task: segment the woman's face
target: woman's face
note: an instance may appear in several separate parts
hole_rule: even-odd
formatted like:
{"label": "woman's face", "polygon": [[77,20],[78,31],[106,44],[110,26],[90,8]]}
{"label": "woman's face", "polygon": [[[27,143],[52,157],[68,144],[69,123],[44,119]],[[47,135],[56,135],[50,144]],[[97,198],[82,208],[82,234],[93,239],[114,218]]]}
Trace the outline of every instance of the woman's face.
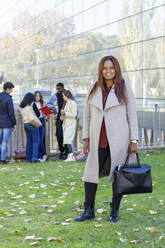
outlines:
{"label": "woman's face", "polygon": [[115,78],[116,74],[114,66],[111,60],[107,60],[106,62],[105,60],[103,67],[102,74],[105,80],[113,80]]}
{"label": "woman's face", "polygon": [[38,102],[40,101],[40,94],[38,92],[35,97],[35,101]]}
{"label": "woman's face", "polygon": [[68,97],[63,94],[63,97],[64,101],[67,101]]}

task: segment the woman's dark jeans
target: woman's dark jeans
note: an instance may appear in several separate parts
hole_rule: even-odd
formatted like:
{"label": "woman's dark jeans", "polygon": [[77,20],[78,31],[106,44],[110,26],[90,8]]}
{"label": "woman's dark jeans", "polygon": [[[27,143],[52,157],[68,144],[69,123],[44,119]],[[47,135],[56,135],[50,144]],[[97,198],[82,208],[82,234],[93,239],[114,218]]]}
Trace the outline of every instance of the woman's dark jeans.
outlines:
{"label": "woman's dark jeans", "polygon": [[25,123],[24,126],[25,131],[27,140],[26,143],[26,159],[28,162],[32,162],[33,161],[38,160],[39,147],[40,141],[39,132],[39,128],[35,127],[32,125],[28,123]]}
{"label": "woman's dark jeans", "polygon": [[45,155],[46,155],[45,140],[45,122],[44,118],[40,118],[40,120],[42,124],[41,128],[40,126],[39,129],[40,138],[39,153],[39,158],[42,158],[44,154]]}

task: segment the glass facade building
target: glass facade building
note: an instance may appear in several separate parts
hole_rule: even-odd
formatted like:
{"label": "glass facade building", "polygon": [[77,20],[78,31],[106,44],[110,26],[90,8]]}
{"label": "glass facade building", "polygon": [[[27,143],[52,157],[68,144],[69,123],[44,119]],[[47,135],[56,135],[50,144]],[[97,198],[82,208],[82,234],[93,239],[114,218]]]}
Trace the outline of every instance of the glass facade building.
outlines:
{"label": "glass facade building", "polygon": [[14,2],[13,6],[5,12],[1,14],[1,19],[5,21],[0,23],[0,72],[4,79],[13,81],[16,85],[15,95],[20,96],[26,88],[44,88],[53,91],[57,82],[61,81],[64,82],[66,88],[70,88],[76,93],[85,93],[90,83],[96,80],[98,63],[101,58],[106,55],[113,55],[117,57],[121,64],[125,79],[131,83],[137,98],[159,97],[161,98],[165,96],[165,0],[28,0],[30,1],[21,0]]}
{"label": "glass facade building", "polygon": [[[28,0],[17,0],[6,12],[1,13],[0,34],[0,78],[4,80],[11,80],[16,86],[13,94],[15,102],[19,102],[26,91],[38,89],[46,90],[50,93],[55,91],[56,82],[63,82],[66,88],[70,89],[76,94],[82,95],[85,94],[90,83],[96,81],[97,77],[98,62],[104,55],[114,55],[119,59],[125,80],[129,82],[132,86],[136,96],[138,104],[145,105],[148,98],[151,103],[155,99],[164,103],[165,91],[165,0]],[[139,112],[141,118],[145,123],[143,113]]]}

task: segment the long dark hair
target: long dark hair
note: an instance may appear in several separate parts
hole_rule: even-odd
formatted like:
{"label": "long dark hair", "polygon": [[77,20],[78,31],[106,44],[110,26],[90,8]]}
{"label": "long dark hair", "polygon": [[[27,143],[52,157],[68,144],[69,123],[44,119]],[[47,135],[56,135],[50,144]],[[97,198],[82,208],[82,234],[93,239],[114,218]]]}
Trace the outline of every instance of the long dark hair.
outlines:
{"label": "long dark hair", "polygon": [[66,90],[62,93],[71,100],[74,100],[73,96],[70,90]]}
{"label": "long dark hair", "polygon": [[39,101],[42,107],[44,104],[43,97],[40,91],[35,91],[34,94],[35,100],[38,93],[40,97],[40,101]]}
{"label": "long dark hair", "polygon": [[106,85],[105,80],[102,73],[105,61],[106,61],[110,60],[113,64],[115,69],[115,73],[116,73],[114,80],[115,88],[115,92],[119,102],[122,103],[126,103],[127,101],[125,93],[125,81],[123,78],[119,62],[118,61],[115,57],[111,56],[106,56],[102,58],[99,64],[98,71],[98,77],[97,81],[94,86],[90,93],[90,95],[94,93],[98,87],[102,87],[101,88],[103,92],[103,97],[105,100],[108,94],[107,86]]}
{"label": "long dark hair", "polygon": [[34,103],[35,99],[34,94],[33,94],[30,92],[28,92],[24,97],[19,106],[21,108],[23,108],[27,106],[27,105],[31,105],[33,101]]}

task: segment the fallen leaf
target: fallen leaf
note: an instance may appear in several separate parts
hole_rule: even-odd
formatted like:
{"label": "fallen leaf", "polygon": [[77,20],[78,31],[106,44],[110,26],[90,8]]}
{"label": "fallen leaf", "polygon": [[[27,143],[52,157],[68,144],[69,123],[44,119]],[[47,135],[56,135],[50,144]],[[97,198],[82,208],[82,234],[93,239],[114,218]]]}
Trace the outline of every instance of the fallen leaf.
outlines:
{"label": "fallen leaf", "polygon": [[46,174],[42,171],[40,172],[41,176],[44,176]]}
{"label": "fallen leaf", "polygon": [[100,214],[102,213],[107,211],[106,210],[101,208],[102,209],[97,209],[97,213],[101,213]]}
{"label": "fallen leaf", "polygon": [[50,206],[52,208],[56,208],[58,206],[55,204]]}
{"label": "fallen leaf", "polygon": [[69,222],[73,220],[70,218],[65,220],[67,222]]}
{"label": "fallen leaf", "polygon": [[55,240],[59,242],[63,242],[65,241],[60,238],[56,238]]}
{"label": "fallen leaf", "polygon": [[34,246],[38,244],[38,242],[36,241],[28,244],[31,246]]}
{"label": "fallen leaf", "polygon": [[26,223],[28,223],[33,220],[31,219],[24,219],[25,224]]}
{"label": "fallen leaf", "polygon": [[102,217],[98,217],[100,218],[96,218],[96,220],[101,221],[102,219]]}
{"label": "fallen leaf", "polygon": [[113,233],[116,235],[121,236],[121,233],[116,231]]}
{"label": "fallen leaf", "polygon": [[130,243],[135,244],[141,243],[140,242],[140,240],[133,240],[131,241],[130,242]]}
{"label": "fallen leaf", "polygon": [[18,195],[13,198],[18,199],[19,199],[23,197],[22,195]]}
{"label": "fallen leaf", "polygon": [[51,213],[55,210],[51,209],[48,209],[47,212],[49,213]]}
{"label": "fallen leaf", "polygon": [[159,240],[162,240],[164,238],[165,234],[161,234],[163,235],[159,236]]}
{"label": "fallen leaf", "polygon": [[152,230],[148,232],[151,232],[149,233],[153,235],[159,232],[156,230]]}
{"label": "fallen leaf", "polygon": [[46,205],[41,205],[42,208],[48,208],[50,206]]}
{"label": "fallen leaf", "polygon": [[41,183],[40,188],[46,188],[47,186],[48,185],[42,184]]}
{"label": "fallen leaf", "polygon": [[127,239],[119,238],[121,239],[119,239],[122,244],[126,244],[127,243]]}
{"label": "fallen leaf", "polygon": [[65,225],[70,225],[71,223],[66,222],[62,222],[61,225],[67,226]]}
{"label": "fallen leaf", "polygon": [[155,230],[157,228],[155,227],[149,227],[145,228],[147,230],[152,231],[150,230]]}
{"label": "fallen leaf", "polygon": [[33,198],[34,199],[35,198],[35,194],[31,194],[30,196],[29,194],[29,198]]}
{"label": "fallen leaf", "polygon": [[98,228],[102,227],[102,224],[95,224],[95,227]]}
{"label": "fallen leaf", "polygon": [[57,239],[54,237],[48,237],[47,239],[48,243],[49,241],[53,241]]}
{"label": "fallen leaf", "polygon": [[156,215],[157,213],[157,211],[153,210],[149,210],[149,213],[152,215]]}
{"label": "fallen leaf", "polygon": [[24,240],[24,241],[29,240],[35,240],[35,235],[30,235],[32,236],[26,236]]}

